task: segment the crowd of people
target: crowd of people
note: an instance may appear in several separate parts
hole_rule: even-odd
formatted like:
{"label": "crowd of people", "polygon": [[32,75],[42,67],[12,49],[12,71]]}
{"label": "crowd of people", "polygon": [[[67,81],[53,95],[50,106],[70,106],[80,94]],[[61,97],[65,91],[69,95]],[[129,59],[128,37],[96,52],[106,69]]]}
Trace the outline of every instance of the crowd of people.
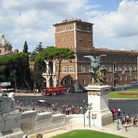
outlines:
{"label": "crowd of people", "polygon": [[18,108],[20,112],[23,112],[27,110],[38,110],[36,111],[41,112],[50,111],[60,113],[67,115],[74,114],[83,114],[84,111],[82,106],[77,106],[69,104],[64,104],[60,106],[56,103],[52,104],[50,104],[52,105],[48,107],[44,105],[42,105],[40,106],[35,103],[36,102],[30,101],[21,101],[17,100],[16,103],[16,108]]}
{"label": "crowd of people", "polygon": [[131,126],[136,127],[138,126],[138,116],[134,117],[132,117],[129,111],[126,113],[121,111],[121,110],[119,107],[118,109],[114,108],[115,109],[111,110],[113,117],[113,123],[115,121],[117,128],[117,130],[119,130],[121,125],[123,129],[124,127],[127,132],[129,126],[130,128]]}
{"label": "crowd of people", "polygon": [[59,107],[56,105],[52,105],[53,111],[56,107],[57,109],[57,110],[64,114],[68,115],[71,114],[82,114],[84,110],[83,111],[83,107],[79,106],[76,106],[68,104],[64,104]]}

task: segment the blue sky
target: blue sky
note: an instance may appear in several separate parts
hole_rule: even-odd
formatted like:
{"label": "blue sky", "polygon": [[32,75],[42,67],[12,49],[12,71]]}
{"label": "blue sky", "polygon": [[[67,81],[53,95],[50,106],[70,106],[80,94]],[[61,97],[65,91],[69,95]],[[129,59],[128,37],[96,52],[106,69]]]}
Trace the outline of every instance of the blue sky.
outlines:
{"label": "blue sky", "polygon": [[0,34],[4,34],[6,39],[12,44],[13,50],[18,48],[21,52],[25,41],[27,41],[30,52],[34,50],[39,43],[42,42],[43,47],[52,46],[54,45],[54,31],[53,24],[58,23],[56,22],[61,22],[66,19],[78,18],[82,19],[82,21],[94,23],[94,47],[98,48],[102,48],[122,50],[138,50],[138,7],[138,0],[75,0],[77,1],[71,0],[31,0],[33,1],[27,0],[1,0],[0,11]]}
{"label": "blue sky", "polygon": [[119,3],[123,0],[89,0],[89,3],[93,5],[99,5],[101,6],[97,9],[100,11],[116,11],[118,9]]}

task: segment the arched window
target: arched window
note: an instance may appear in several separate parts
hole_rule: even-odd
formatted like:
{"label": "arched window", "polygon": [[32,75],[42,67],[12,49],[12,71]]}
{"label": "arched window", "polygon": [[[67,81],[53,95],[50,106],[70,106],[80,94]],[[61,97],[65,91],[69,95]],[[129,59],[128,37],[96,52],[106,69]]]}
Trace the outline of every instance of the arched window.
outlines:
{"label": "arched window", "polygon": [[69,40],[73,40],[73,37],[71,36],[70,35]]}
{"label": "arched window", "polygon": [[58,37],[57,42],[60,42],[60,39]]}
{"label": "arched window", "polygon": [[82,83],[85,84],[85,79],[82,79]]}

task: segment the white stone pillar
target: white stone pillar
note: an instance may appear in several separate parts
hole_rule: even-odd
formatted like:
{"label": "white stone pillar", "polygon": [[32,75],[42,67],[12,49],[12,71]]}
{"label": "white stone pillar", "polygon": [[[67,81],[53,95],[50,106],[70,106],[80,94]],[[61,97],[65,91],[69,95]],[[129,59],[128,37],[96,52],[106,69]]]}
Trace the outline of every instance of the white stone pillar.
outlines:
{"label": "white stone pillar", "polygon": [[45,60],[44,61],[46,64],[46,73],[49,73],[49,62]]}
{"label": "white stone pillar", "polygon": [[86,120],[87,124],[91,124],[91,126],[97,126],[101,127],[108,124],[112,123],[112,114],[108,107],[108,97],[107,95],[109,91],[109,86],[105,85],[91,85],[93,84],[86,86],[86,90],[88,90],[87,95],[88,93],[88,103],[91,104],[92,102],[92,108],[89,113],[89,109],[86,113]]}

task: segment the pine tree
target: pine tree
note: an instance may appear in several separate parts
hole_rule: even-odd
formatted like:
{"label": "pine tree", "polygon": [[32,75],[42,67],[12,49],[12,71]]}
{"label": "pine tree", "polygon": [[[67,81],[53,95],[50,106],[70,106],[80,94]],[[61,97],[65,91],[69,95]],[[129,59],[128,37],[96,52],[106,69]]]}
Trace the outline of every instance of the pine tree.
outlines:
{"label": "pine tree", "polygon": [[23,51],[23,53],[28,53],[28,46],[27,41],[25,41]]}

